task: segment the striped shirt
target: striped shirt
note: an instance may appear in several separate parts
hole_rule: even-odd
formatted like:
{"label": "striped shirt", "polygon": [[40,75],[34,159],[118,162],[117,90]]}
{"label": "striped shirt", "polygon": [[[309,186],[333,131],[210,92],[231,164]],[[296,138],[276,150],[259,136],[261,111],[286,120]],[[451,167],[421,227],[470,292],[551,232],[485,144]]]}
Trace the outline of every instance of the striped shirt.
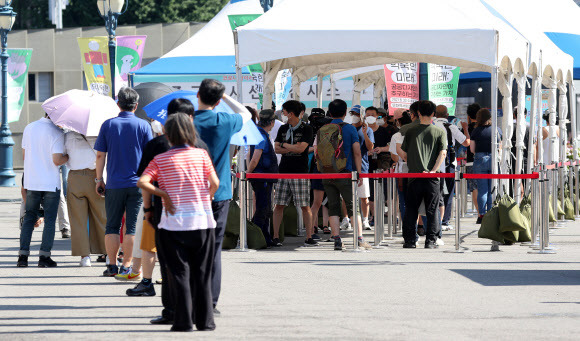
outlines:
{"label": "striped shirt", "polygon": [[208,178],[215,171],[209,156],[205,150],[186,146],[177,146],[164,153],[157,155],[149,164],[143,173],[159,183],[159,188],[167,192],[176,210],[174,215],[166,214],[164,208],[159,227],[171,231],[188,231],[215,228],[216,224],[212,212]]}

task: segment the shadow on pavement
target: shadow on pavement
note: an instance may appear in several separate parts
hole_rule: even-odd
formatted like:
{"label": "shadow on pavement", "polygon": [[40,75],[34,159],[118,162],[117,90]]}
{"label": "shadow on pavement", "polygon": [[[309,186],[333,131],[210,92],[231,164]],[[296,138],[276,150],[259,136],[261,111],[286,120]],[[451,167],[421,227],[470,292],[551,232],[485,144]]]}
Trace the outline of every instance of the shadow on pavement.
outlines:
{"label": "shadow on pavement", "polygon": [[450,269],[454,272],[484,286],[534,286],[549,285],[553,286],[570,285],[580,285],[580,270],[500,270],[466,269]]}

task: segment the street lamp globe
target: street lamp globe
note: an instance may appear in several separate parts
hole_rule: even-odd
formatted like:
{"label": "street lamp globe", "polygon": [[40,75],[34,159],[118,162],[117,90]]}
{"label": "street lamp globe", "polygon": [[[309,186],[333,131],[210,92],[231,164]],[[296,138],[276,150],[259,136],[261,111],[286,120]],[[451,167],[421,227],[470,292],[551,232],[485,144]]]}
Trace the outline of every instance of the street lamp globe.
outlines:
{"label": "street lamp globe", "polygon": [[0,28],[1,30],[10,31],[14,23],[16,15],[17,14],[12,11],[12,9],[5,9],[0,11]]}
{"label": "street lamp globe", "polygon": [[[120,14],[122,10],[125,0],[97,0],[97,5],[99,12],[102,17],[104,17],[110,12],[114,14]],[[7,0],[0,0],[1,1],[9,1]]]}

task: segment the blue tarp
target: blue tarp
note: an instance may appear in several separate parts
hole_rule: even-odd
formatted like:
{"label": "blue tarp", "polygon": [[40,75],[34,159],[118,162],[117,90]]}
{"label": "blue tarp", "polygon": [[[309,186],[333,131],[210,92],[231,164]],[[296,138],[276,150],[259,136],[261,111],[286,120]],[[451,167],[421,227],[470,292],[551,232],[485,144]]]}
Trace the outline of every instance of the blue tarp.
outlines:
{"label": "blue tarp", "polygon": [[[154,75],[159,74],[172,75],[195,74],[236,74],[235,63],[235,56],[185,56],[183,57],[170,57],[157,59],[151,63],[135,72],[135,75]],[[246,67],[241,70],[245,74],[250,74]]]}

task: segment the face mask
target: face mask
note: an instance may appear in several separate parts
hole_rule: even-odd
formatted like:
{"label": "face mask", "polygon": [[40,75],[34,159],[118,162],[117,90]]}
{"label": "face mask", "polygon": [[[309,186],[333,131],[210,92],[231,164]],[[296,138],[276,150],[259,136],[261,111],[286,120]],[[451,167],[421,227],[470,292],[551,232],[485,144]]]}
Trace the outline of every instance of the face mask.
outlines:
{"label": "face mask", "polygon": [[160,122],[156,121],[152,121],[151,124],[152,129],[154,133],[158,134],[162,134],[163,132],[163,128]]}
{"label": "face mask", "polygon": [[365,118],[365,122],[370,125],[372,125],[376,123],[377,121],[376,117],[370,116]]}
{"label": "face mask", "polygon": [[358,124],[360,121],[360,117],[358,116],[352,115],[352,124]]}
{"label": "face mask", "polygon": [[377,124],[381,126],[385,124],[385,120],[381,118],[382,119],[378,119],[376,122]]}
{"label": "face mask", "polygon": [[288,122],[288,118],[287,116],[282,114],[281,117],[283,123],[286,124]]}

